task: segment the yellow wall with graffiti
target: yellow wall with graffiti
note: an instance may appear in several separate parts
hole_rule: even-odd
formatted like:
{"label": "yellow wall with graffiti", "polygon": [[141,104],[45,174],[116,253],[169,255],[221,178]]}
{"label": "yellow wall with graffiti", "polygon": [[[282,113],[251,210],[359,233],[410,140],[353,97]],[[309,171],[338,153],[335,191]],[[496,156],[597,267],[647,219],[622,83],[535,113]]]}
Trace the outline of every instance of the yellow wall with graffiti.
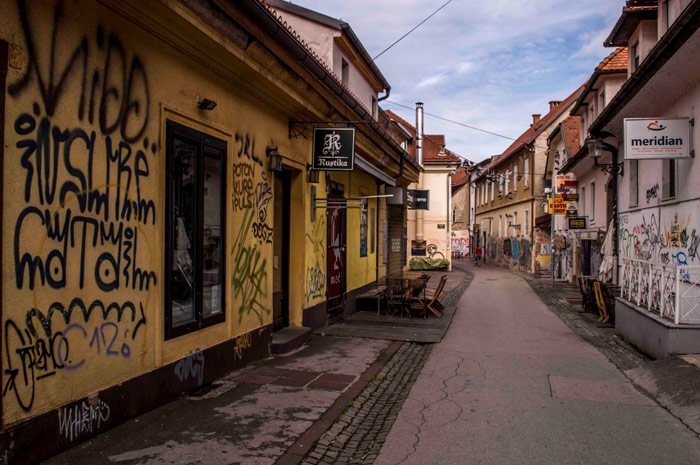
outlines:
{"label": "yellow wall with graffiti", "polygon": [[[3,426],[13,424],[182,358],[197,349],[203,349],[271,323],[271,244],[267,232],[273,228],[271,174],[266,169],[265,146],[274,146],[303,163],[309,152],[307,140],[287,138],[288,119],[220,73],[213,71],[105,7],[88,0],[39,2],[0,0],[0,38],[12,44],[7,93],[3,177],[3,281],[2,285],[3,351]],[[165,216],[165,121],[170,119],[226,142],[225,322],[165,341],[164,332],[164,281],[169,278],[164,266]],[[197,110],[197,97],[213,99],[219,104],[213,111]],[[225,70],[235,76],[247,70],[232,59]],[[303,264],[302,252],[291,246],[296,261]]]}

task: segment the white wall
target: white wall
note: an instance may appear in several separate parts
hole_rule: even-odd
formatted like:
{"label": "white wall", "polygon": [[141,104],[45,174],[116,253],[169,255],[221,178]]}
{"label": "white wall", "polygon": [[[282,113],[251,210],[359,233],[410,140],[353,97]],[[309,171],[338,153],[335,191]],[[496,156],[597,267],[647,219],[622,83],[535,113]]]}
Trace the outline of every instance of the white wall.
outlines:
{"label": "white wall", "polygon": [[349,78],[347,86],[359,99],[365,105],[368,110],[372,111],[372,97],[376,95],[369,83],[356,66],[341,49],[337,44],[333,44],[333,70],[340,78],[342,67],[342,59],[345,59],[349,65]]}
{"label": "white wall", "polygon": [[[625,160],[625,176],[621,178],[620,191],[620,256],[639,258],[661,263],[700,265],[700,259],[697,255],[700,238],[700,188],[700,162],[695,158],[677,160],[676,198],[666,200],[662,199],[663,183],[663,160],[639,160],[639,201],[636,207],[630,205],[630,162]],[[672,103],[658,114],[666,117],[696,117],[696,109],[700,103],[700,86],[695,86],[680,101]],[[696,124],[691,130],[691,140],[695,140],[695,149],[700,139],[700,125]],[[621,153],[625,153],[622,146]]]}

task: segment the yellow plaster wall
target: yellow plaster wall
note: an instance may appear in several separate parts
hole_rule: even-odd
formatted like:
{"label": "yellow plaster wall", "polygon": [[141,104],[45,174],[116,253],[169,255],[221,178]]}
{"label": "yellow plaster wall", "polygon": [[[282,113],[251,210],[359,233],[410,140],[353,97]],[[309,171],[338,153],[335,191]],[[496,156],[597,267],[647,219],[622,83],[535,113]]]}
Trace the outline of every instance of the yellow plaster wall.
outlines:
{"label": "yellow plaster wall", "polygon": [[[3,265],[2,299],[3,339],[3,425],[13,424],[177,360],[198,349],[203,349],[271,323],[272,246],[265,233],[273,227],[271,174],[266,169],[265,146],[274,146],[305,164],[309,151],[306,139],[287,139],[287,119],[213,72],[106,8],[86,0],[57,3],[0,0],[0,38],[11,43],[12,57],[8,77],[3,174]],[[168,341],[164,341],[163,310],[165,199],[165,121],[168,117],[227,142],[227,187],[225,307],[226,322]],[[219,102],[214,111],[201,111],[196,108],[197,95]],[[303,251],[292,245],[293,263],[303,263]],[[17,268],[23,257],[34,265]],[[106,199],[98,211],[97,198]],[[36,267],[32,286],[30,267]]]}

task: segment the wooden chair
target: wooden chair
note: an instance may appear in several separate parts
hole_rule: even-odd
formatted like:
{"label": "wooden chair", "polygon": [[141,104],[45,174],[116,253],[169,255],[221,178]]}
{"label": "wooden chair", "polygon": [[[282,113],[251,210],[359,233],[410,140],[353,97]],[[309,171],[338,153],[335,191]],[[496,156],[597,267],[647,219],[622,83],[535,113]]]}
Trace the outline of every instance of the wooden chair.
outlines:
{"label": "wooden chair", "polygon": [[614,322],[615,318],[615,297],[614,293],[609,286],[602,282],[598,282],[599,293],[599,297],[596,298],[598,303],[598,298],[605,308],[605,312],[606,318],[602,321],[605,323],[610,323]]}
{"label": "wooden chair", "polygon": [[582,308],[584,311],[597,312],[597,302],[592,284],[592,279],[585,277],[578,277],[578,283],[582,298]]}
{"label": "wooden chair", "polygon": [[597,280],[593,282],[593,286],[595,294],[596,302],[599,312],[599,321],[603,323],[609,323],[612,314],[614,322],[614,298],[604,283]]}
{"label": "wooden chair", "polygon": [[444,307],[438,300],[443,290],[447,280],[447,275],[442,275],[437,287],[434,292],[430,295],[426,295],[425,301],[426,309],[434,315],[439,318],[443,317]]}
{"label": "wooden chair", "polygon": [[417,309],[422,310],[424,319],[427,317],[428,308],[426,298],[426,287],[431,275],[423,274],[417,278],[409,280],[409,285],[406,299],[407,311],[409,316],[413,316],[413,311]]}

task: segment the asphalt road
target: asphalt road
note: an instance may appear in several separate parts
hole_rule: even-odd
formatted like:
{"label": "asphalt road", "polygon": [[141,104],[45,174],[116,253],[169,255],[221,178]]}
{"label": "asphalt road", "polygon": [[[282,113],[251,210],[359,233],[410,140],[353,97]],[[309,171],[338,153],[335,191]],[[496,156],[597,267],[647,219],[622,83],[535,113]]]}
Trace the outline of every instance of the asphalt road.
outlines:
{"label": "asphalt road", "polygon": [[520,276],[497,268],[483,267],[475,270],[476,277],[460,301],[458,310],[444,339],[435,346],[396,420],[375,464],[380,465],[407,464],[558,464],[655,464],[700,464],[700,441],[694,432],[640,391],[600,352],[575,334],[545,306]]}

